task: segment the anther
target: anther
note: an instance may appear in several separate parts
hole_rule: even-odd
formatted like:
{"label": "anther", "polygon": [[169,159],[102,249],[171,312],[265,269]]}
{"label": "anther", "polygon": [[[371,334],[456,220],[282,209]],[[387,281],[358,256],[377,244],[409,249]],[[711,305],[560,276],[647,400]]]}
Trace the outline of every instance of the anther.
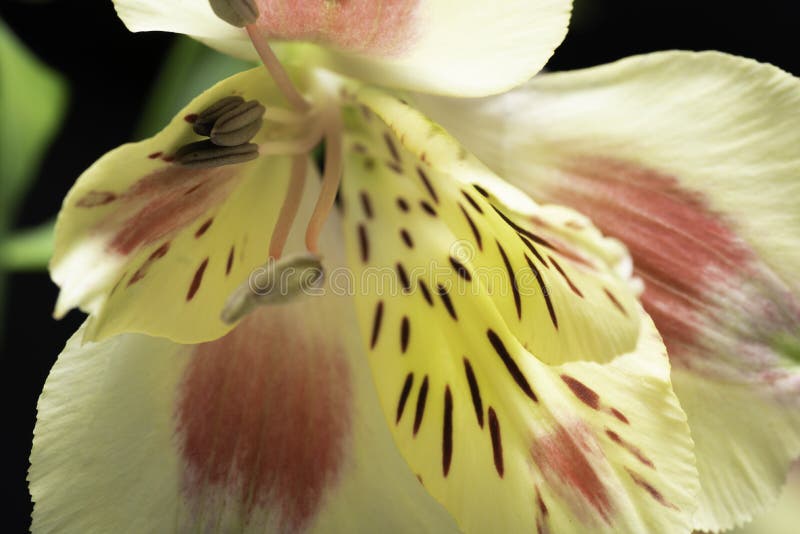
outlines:
{"label": "anther", "polygon": [[232,324],[246,315],[257,306],[266,306],[288,303],[304,295],[318,294],[324,279],[324,272],[320,257],[315,255],[304,254],[286,258],[276,261],[272,259],[262,267],[253,271],[250,277],[231,294],[222,311],[221,318],[226,324]]}
{"label": "anther", "polygon": [[227,112],[235,108],[244,102],[243,98],[239,96],[230,96],[221,99],[199,113],[196,120],[193,125],[193,129],[196,134],[208,137],[211,134],[212,129],[219,118]]}
{"label": "anther", "polygon": [[180,148],[174,155],[176,163],[186,167],[197,168],[210,168],[241,163],[256,159],[259,154],[257,145],[250,143],[233,146],[218,146],[208,140],[188,144]]}
{"label": "anther", "polygon": [[210,5],[215,14],[221,19],[230,24],[237,27],[244,27],[255,22],[259,16],[259,12],[255,0],[209,0]]}
{"label": "anther", "polygon": [[262,125],[265,108],[256,99],[239,104],[228,110],[218,118],[214,124],[210,134],[210,139],[214,144],[222,146],[236,146],[250,141],[258,132]]}

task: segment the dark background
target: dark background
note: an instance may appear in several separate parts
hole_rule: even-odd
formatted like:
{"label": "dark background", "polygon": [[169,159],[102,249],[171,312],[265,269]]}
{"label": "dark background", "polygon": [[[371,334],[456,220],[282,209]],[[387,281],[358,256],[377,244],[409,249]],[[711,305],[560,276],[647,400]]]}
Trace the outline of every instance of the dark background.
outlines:
{"label": "dark background", "polygon": [[[110,0],[69,0],[42,2],[1,0],[0,16],[37,56],[68,79],[70,86],[70,105],[65,124],[48,153],[35,184],[25,203],[16,226],[32,226],[52,218],[74,179],[100,155],[131,138],[141,109],[173,37],[166,34],[130,34],[116,17]],[[758,2],[657,0],[577,0],[575,15],[569,35],[548,66],[552,71],[592,66],[635,54],[667,49],[720,50],[771,63],[800,76],[800,11],[795,0],[762,0]],[[5,339],[0,344],[2,359],[2,390],[8,394],[3,426],[4,464],[1,478],[4,485],[2,528],[3,532],[23,532],[28,529],[31,506],[25,483],[36,402],[48,371],[69,336],[75,331],[83,318],[76,311],[58,323],[50,315],[57,291],[45,272],[11,275]]]}

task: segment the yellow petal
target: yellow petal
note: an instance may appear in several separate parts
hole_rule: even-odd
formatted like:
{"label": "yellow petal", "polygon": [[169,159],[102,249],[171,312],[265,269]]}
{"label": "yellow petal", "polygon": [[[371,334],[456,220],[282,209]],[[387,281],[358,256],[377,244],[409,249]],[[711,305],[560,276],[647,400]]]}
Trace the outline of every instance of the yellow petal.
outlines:
{"label": "yellow petal", "polygon": [[[199,139],[187,119],[223,97],[237,94],[270,106],[283,103],[263,70],[255,69],[224,80],[194,100],[159,134],[141,142],[124,145],[102,157],[80,177],[66,198],[57,222],[55,251],[51,264],[52,277],[61,288],[55,314],[59,317],[75,306],[91,314],[86,332],[87,340],[98,340],[123,332],[139,332],[168,337],[179,342],[195,342],[213,339],[230,330],[218,317],[229,294],[266,260],[269,239],[289,180],[289,157],[262,156],[255,161],[206,169],[185,168],[170,161],[178,148]],[[255,142],[275,134],[276,126],[266,123]]]}
{"label": "yellow petal", "polygon": [[628,281],[614,269],[624,253],[569,209],[538,206],[512,187],[504,184],[458,146],[444,132],[399,101],[376,90],[361,89],[354,96],[354,108],[347,113],[349,138],[343,185],[346,236],[353,273],[332,283],[355,293],[361,328],[384,413],[401,452],[428,490],[449,509],[464,531],[620,532],[689,530],[697,477],[685,418],[671,389],[665,350],[648,317],[642,316]]}
{"label": "yellow petal", "polygon": [[800,428],[795,415],[799,409],[797,346],[800,335],[800,278],[800,213],[794,200],[800,195],[800,114],[800,80],[774,67],[719,53],[668,52],[631,58],[583,71],[543,75],[518,91],[496,99],[465,103],[420,97],[420,102],[484,161],[538,198],[565,203],[589,215],[604,232],[622,239],[632,252],[636,273],[646,282],[642,301],[664,337],[676,370],[674,380],[696,441],[703,493],[695,527],[717,531],[743,523],[775,499],[791,460],[800,455]]}

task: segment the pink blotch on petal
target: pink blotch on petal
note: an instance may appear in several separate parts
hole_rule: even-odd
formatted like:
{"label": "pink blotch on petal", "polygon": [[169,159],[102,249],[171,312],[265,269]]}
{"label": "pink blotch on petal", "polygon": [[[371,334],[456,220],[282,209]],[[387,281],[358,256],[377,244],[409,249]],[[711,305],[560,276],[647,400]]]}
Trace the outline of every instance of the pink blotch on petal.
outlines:
{"label": "pink blotch on petal", "polygon": [[297,532],[308,526],[321,506],[326,491],[336,484],[351,426],[351,392],[349,367],[336,337],[298,327],[304,323],[303,317],[284,308],[278,313],[275,309],[254,312],[224,338],[195,347],[192,361],[185,373],[176,413],[182,453],[185,464],[184,491],[194,512],[213,521],[212,503],[234,502],[246,522],[254,517],[277,517],[278,531]]}
{"label": "pink blotch on petal", "polygon": [[344,51],[376,56],[392,56],[400,54],[412,44],[417,36],[417,13],[419,0],[258,0],[260,15],[257,24],[271,36],[279,40],[304,40],[330,46]]}
{"label": "pink blotch on petal", "polygon": [[568,503],[574,514],[587,524],[593,523],[588,511],[610,525],[613,509],[611,498],[605,485],[593,466],[595,460],[602,460],[601,453],[590,430],[581,423],[575,423],[568,429],[559,425],[552,434],[534,439],[531,448],[532,459],[553,489]]}
{"label": "pink blotch on petal", "polygon": [[[730,222],[713,210],[702,194],[682,188],[677,178],[634,163],[598,157],[580,157],[571,161],[565,168],[568,178],[552,186],[547,192],[550,200],[574,207],[591,218],[604,233],[622,240],[627,246],[634,260],[635,274],[646,283],[642,303],[663,336],[673,364],[692,368],[698,355],[709,361],[719,361],[714,352],[720,348],[705,346],[702,336],[712,333],[732,346],[727,351],[742,354],[748,345],[760,346],[769,353],[769,338],[782,331],[796,331],[800,326],[800,311],[791,294],[758,259],[757,254],[738,236]],[[741,359],[732,365],[741,369],[761,365],[756,361],[745,362]],[[737,330],[737,322],[745,320],[754,326],[747,332]],[[720,302],[729,302],[732,310],[722,310]],[[731,311],[741,315],[738,320],[732,318]]]}
{"label": "pink blotch on petal", "polygon": [[237,167],[230,166],[201,170],[170,166],[158,170],[142,178],[119,196],[115,211],[98,224],[101,230],[114,229],[109,245],[110,250],[126,256],[140,247],[146,246],[166,237],[196,220],[212,208],[225,201],[237,183]]}

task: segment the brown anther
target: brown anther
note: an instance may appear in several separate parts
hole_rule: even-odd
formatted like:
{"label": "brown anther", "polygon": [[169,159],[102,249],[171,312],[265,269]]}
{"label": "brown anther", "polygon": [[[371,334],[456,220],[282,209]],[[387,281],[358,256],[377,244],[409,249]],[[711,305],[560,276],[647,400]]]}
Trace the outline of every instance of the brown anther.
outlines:
{"label": "brown anther", "polygon": [[258,146],[252,143],[242,144],[235,146],[219,146],[208,140],[183,145],[174,155],[175,163],[189,168],[210,168],[247,162],[258,157]]}
{"label": "brown anther", "polygon": [[243,98],[239,96],[230,96],[221,99],[199,113],[193,125],[193,131],[199,135],[209,137],[211,134],[212,129],[219,118],[227,112],[235,108],[244,102]]}
{"label": "brown anther", "polygon": [[265,108],[258,101],[252,100],[239,104],[234,108],[230,109],[217,119],[211,131],[210,136],[212,142],[221,146],[236,146],[250,141],[258,132],[262,124]]}
{"label": "brown anther", "polygon": [[215,14],[221,19],[234,26],[241,28],[254,23],[258,19],[259,13],[255,0],[209,0],[210,5]]}

